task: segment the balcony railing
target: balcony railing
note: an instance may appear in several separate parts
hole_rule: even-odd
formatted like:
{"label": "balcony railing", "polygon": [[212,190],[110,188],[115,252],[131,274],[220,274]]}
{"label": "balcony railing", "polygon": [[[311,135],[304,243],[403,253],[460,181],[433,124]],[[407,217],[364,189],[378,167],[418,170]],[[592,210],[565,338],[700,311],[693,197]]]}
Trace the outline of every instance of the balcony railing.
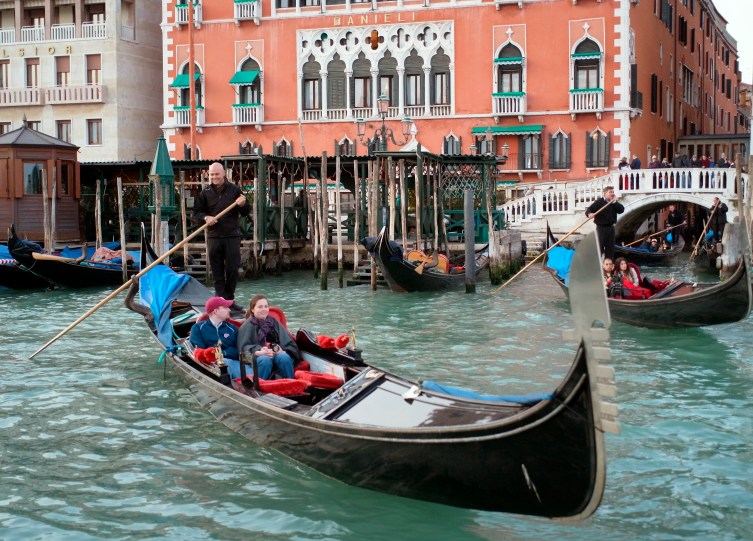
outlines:
{"label": "balcony railing", "polygon": [[492,94],[493,104],[493,114],[501,116],[513,116],[525,114],[527,105],[525,92],[502,92]]}
{"label": "balcony railing", "polygon": [[409,117],[412,118],[422,117],[425,116],[425,107],[422,105],[418,105],[414,106],[404,106],[404,114]]}
{"label": "balcony railing", "polygon": [[21,42],[39,42],[45,40],[45,27],[30,26],[26,26],[21,28]]}
{"label": "balcony railing", "polygon": [[0,90],[0,106],[40,105],[42,104],[42,93],[39,88],[26,88],[22,89],[4,89]]}
{"label": "balcony railing", "polygon": [[234,18],[237,20],[249,20],[258,18],[260,15],[260,3],[256,0],[234,0]]}
{"label": "balcony railing", "polygon": [[0,31],[0,44],[10,44],[15,43],[16,39],[15,32],[15,28],[2,28]]}
{"label": "balcony railing", "polygon": [[[190,106],[176,106],[173,108],[176,127],[190,127]],[[204,126],[204,108],[198,105],[195,110],[196,114],[196,126]]]}
{"label": "balcony railing", "polygon": [[136,41],[135,36],[135,28],[131,26],[121,25],[121,39],[129,41]]}
{"label": "balcony railing", "polygon": [[349,110],[347,109],[327,109],[327,118],[331,120],[342,120],[348,118],[348,114]]}
{"label": "balcony railing", "polygon": [[322,111],[319,109],[312,109],[308,110],[302,110],[302,120],[307,121],[321,120],[322,115]]}
{"label": "balcony railing", "polygon": [[259,104],[233,104],[232,108],[233,120],[233,124],[238,125],[253,125],[263,122],[263,105]]}
{"label": "balcony railing", "polygon": [[51,40],[70,40],[75,38],[75,24],[55,24],[51,26]]}
{"label": "balcony railing", "polygon": [[589,112],[598,112],[603,111],[603,97],[604,91],[601,89],[572,89],[570,92],[570,113]]}
{"label": "balcony railing", "polygon": [[444,104],[440,105],[430,105],[430,112],[431,116],[446,116],[450,115],[451,111],[451,106],[448,104]]}
{"label": "balcony railing", "polygon": [[87,85],[83,86],[62,86],[44,89],[45,103],[57,104],[74,103],[100,103],[104,102],[104,89],[102,85]]}
{"label": "balcony railing", "polygon": [[99,39],[107,37],[106,28],[106,24],[103,20],[102,22],[86,22],[82,23],[81,28],[82,38],[87,39]]}
{"label": "balcony railing", "polygon": [[[182,3],[180,4],[176,4],[175,9],[175,20],[177,24],[188,24],[189,20],[189,16],[188,3]],[[202,23],[202,10],[201,3],[198,2],[194,2],[194,24],[196,25]]]}

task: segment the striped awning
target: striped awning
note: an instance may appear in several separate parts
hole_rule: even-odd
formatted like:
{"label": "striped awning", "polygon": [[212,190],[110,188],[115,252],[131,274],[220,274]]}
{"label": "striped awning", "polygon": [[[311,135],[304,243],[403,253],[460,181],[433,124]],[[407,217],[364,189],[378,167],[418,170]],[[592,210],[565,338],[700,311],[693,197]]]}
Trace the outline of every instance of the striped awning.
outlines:
{"label": "striped awning", "polygon": [[572,58],[577,60],[586,59],[600,59],[601,57],[601,53],[599,52],[588,52],[584,53],[573,53],[571,56]]}
{"label": "striped awning", "polygon": [[500,57],[494,59],[494,63],[503,65],[510,64],[523,64],[523,57]]}
{"label": "striped awning", "polygon": [[[189,74],[178,74],[174,80],[171,84],[171,88],[187,88],[189,85]],[[194,81],[198,81],[200,77],[201,73],[194,73]]]}
{"label": "striped awning", "polygon": [[234,74],[229,83],[233,85],[250,85],[254,83],[258,76],[260,72],[257,70],[251,70],[247,71],[239,71]]}
{"label": "striped awning", "polygon": [[492,134],[508,134],[517,135],[540,134],[543,130],[543,125],[528,125],[506,126],[498,126],[479,126],[472,128],[472,134],[480,135],[489,133]]}

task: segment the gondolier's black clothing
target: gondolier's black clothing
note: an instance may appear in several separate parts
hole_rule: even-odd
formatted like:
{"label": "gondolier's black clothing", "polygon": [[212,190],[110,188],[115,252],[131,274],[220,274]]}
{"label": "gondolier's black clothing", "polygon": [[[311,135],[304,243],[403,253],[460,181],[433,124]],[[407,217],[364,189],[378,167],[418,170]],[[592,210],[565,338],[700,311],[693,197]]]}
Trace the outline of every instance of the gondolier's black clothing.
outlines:
{"label": "gondolier's black clothing", "polygon": [[[617,215],[624,212],[624,206],[615,200],[610,206],[610,207],[599,213],[594,219],[595,226],[613,226],[617,220]],[[608,204],[608,202],[605,198],[600,197],[591,204],[586,210],[586,214],[594,214]]]}
{"label": "gondolier's black clothing", "polygon": [[[237,284],[241,259],[240,252],[240,244],[241,236],[239,222],[239,216],[249,216],[251,206],[247,203],[241,207],[236,207],[220,218],[217,223],[206,230],[208,254],[216,295],[229,300],[234,299],[234,293]],[[201,191],[194,207],[194,219],[201,224],[207,216],[215,216],[231,205],[239,196],[243,195],[239,187],[226,181],[221,187],[217,188],[213,184]]]}
{"label": "gondolier's black clothing", "polygon": [[[624,212],[624,206],[620,203],[615,201],[611,204],[594,218],[594,222],[596,225],[597,236],[599,241],[601,253],[607,258],[614,259],[614,254],[615,233],[614,226],[617,220],[617,215]],[[592,203],[586,210],[587,215],[596,213],[609,203],[603,196]]]}
{"label": "gondolier's black clothing", "polygon": [[709,230],[713,232],[715,241],[718,242],[722,241],[723,232],[727,223],[727,216],[728,208],[726,204],[720,201],[715,213],[713,205],[709,210],[709,214],[713,214],[710,219]]}
{"label": "gondolier's black clothing", "polygon": [[[206,216],[215,216],[231,205],[239,196],[243,195],[239,187],[226,181],[219,189],[211,185],[201,191],[194,207],[194,220],[200,224],[204,223]],[[218,223],[208,228],[206,235],[213,238],[224,237],[240,237],[239,216],[250,216],[250,205],[246,204],[242,207],[237,207],[219,219]]]}

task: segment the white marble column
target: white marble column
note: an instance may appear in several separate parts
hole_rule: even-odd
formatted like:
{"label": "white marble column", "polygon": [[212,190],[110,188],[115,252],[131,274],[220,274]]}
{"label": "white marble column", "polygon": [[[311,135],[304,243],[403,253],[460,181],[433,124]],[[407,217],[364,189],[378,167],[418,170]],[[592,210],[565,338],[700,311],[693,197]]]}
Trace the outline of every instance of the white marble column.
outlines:
{"label": "white marble column", "polygon": [[321,108],[321,119],[327,119],[328,115],[328,87],[327,83],[328,79],[328,72],[324,70],[320,70],[321,84],[322,85],[321,92],[322,99]]}

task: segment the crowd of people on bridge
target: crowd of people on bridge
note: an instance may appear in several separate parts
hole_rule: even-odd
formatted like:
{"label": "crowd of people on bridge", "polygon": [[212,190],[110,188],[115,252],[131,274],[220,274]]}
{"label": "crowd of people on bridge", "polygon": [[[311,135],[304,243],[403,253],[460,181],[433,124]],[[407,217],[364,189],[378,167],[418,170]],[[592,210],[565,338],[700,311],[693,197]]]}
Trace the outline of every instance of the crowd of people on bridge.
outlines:
{"label": "crowd of people on bridge", "polygon": [[[727,159],[726,153],[721,153],[718,159],[714,161],[709,157],[703,154],[699,160],[696,154],[689,158],[686,154],[675,153],[671,163],[666,157],[660,160],[658,159],[657,155],[652,155],[651,160],[648,165],[647,169],[664,168],[728,168],[735,167],[734,162]],[[618,170],[636,170],[642,168],[642,161],[634,154],[631,162],[629,162],[627,157],[622,157],[618,165]]]}

